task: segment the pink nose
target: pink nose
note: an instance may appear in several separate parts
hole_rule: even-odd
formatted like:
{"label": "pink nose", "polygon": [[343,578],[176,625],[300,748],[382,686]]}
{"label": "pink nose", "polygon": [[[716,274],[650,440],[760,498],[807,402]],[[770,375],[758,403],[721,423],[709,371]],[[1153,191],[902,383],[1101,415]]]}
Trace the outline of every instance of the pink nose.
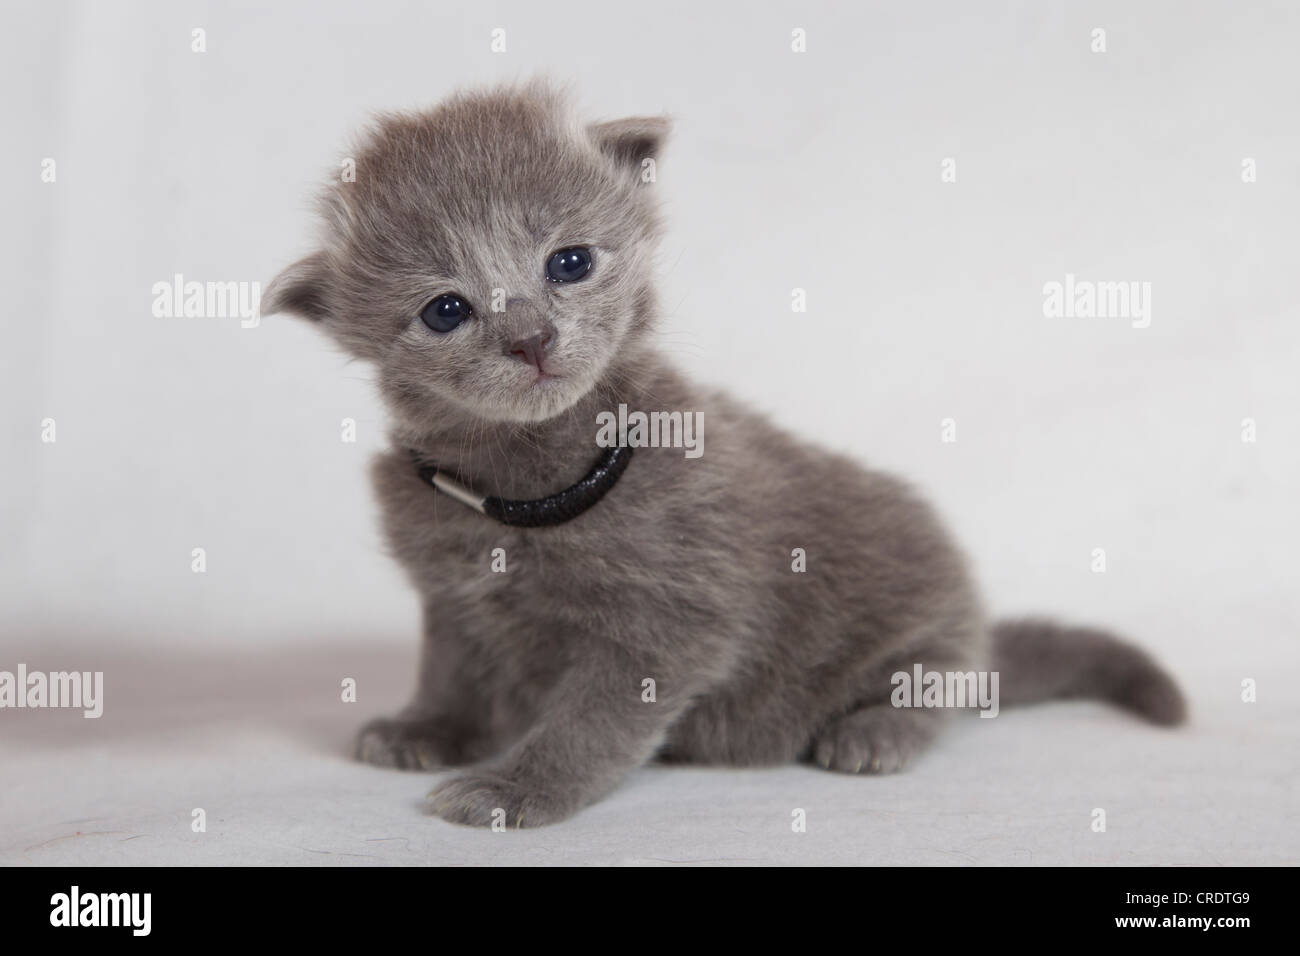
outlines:
{"label": "pink nose", "polygon": [[552,337],[548,334],[541,332],[536,332],[526,337],[513,341],[507,349],[508,354],[532,365],[542,372],[544,359],[552,343]]}

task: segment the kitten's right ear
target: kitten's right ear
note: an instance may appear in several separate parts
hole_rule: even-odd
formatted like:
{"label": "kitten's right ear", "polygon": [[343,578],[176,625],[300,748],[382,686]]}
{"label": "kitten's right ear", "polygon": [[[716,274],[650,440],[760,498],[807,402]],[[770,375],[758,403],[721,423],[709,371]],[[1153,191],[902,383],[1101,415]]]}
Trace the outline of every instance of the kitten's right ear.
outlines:
{"label": "kitten's right ear", "polygon": [[588,125],[588,132],[601,150],[621,165],[633,169],[639,173],[645,160],[657,160],[662,146],[667,137],[672,123],[665,115],[664,116],[634,117]]}
{"label": "kitten's right ear", "polygon": [[283,270],[269,285],[263,294],[260,313],[266,315],[282,312],[292,313],[313,321],[322,321],[328,313],[327,297],[328,266],[324,252],[317,252],[302,259]]}

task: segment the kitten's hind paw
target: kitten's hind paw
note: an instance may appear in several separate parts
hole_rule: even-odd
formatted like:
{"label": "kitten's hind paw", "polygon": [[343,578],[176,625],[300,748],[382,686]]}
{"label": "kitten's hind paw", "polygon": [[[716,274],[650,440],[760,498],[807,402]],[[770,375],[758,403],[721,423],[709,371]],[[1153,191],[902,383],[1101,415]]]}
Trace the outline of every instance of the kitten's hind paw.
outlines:
{"label": "kitten's hind paw", "polygon": [[814,738],[808,756],[811,761],[823,768],[839,772],[885,774],[901,770],[932,740],[940,726],[940,719],[935,711],[901,708],[896,708],[889,704],[878,704],[864,707],[844,715],[827,724]]}

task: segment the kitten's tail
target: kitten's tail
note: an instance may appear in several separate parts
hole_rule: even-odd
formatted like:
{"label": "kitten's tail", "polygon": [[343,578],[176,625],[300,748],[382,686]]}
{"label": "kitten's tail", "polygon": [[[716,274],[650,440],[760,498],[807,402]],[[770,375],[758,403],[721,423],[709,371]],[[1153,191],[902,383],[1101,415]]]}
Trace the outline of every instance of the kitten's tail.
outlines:
{"label": "kitten's tail", "polygon": [[1187,712],[1185,700],[1175,681],[1143,650],[1105,631],[1090,628],[1064,626],[1042,618],[995,622],[993,629],[993,669],[999,672],[999,692],[1002,704],[1012,706],[1059,698],[1095,698],[1112,702],[1156,724],[1170,726],[1183,723]]}

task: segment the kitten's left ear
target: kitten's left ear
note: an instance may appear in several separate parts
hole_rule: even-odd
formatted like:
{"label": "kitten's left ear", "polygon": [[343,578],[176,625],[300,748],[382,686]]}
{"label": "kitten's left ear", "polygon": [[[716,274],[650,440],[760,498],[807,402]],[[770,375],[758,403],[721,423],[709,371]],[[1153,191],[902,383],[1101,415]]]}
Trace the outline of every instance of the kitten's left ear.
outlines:
{"label": "kitten's left ear", "polygon": [[328,312],[328,265],[324,252],[316,252],[285,268],[269,285],[262,296],[260,312],[265,315],[281,312],[288,312],[313,321],[323,320]]}
{"label": "kitten's left ear", "polygon": [[621,165],[639,172],[645,159],[656,159],[671,127],[671,121],[665,116],[633,117],[588,125],[589,134],[603,152]]}

